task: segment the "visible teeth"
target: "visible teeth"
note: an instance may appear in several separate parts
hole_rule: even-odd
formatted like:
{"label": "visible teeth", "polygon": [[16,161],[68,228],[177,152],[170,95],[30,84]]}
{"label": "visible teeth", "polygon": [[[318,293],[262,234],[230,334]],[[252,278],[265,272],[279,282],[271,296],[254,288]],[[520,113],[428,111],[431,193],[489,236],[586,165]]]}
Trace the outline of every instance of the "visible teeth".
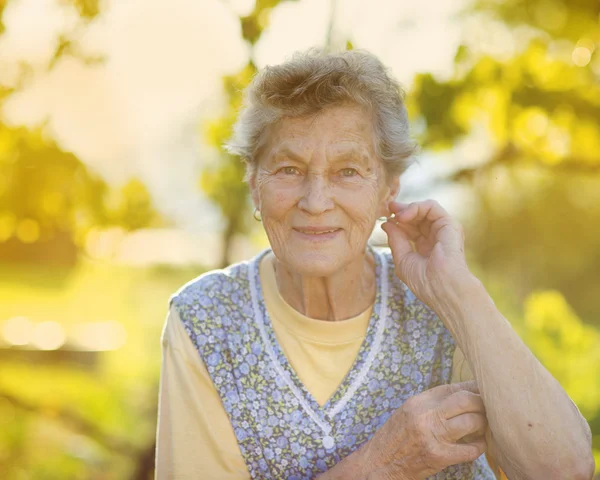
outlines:
{"label": "visible teeth", "polygon": [[316,235],[320,234],[329,233],[331,233],[336,231],[335,229],[333,230],[322,231],[316,232],[306,232],[304,233]]}

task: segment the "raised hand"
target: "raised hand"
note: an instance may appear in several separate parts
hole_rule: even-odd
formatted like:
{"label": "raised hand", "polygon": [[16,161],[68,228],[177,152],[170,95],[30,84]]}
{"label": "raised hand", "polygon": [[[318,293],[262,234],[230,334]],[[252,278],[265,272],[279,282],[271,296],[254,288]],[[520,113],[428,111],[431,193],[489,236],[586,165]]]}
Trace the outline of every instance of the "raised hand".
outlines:
{"label": "raised hand", "polygon": [[434,309],[440,300],[440,295],[449,284],[473,277],[468,268],[464,253],[464,233],[462,225],[452,218],[446,210],[433,200],[411,203],[391,202],[389,207],[393,215],[381,226],[387,235],[394,260],[397,275],[417,297]]}

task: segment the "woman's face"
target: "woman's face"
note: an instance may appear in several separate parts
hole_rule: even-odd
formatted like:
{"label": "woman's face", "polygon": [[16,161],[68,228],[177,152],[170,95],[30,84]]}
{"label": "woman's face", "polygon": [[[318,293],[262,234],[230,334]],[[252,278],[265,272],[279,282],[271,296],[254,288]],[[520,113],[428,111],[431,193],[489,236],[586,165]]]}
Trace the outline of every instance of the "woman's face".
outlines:
{"label": "woman's face", "polygon": [[383,164],[375,154],[371,116],[358,106],[337,106],[327,108],[316,116],[283,119],[268,130],[268,135],[250,182],[254,203],[260,210],[264,226],[272,248],[279,261],[301,274],[315,276],[329,276],[362,255],[377,218],[388,214],[387,204],[398,193],[399,179],[387,180]]}

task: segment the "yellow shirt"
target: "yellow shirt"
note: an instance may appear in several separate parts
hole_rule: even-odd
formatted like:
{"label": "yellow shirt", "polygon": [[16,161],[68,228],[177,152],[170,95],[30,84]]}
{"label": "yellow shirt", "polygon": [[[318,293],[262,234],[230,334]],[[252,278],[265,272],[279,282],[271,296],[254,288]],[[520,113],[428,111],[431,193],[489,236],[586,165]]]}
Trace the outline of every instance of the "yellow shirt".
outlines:
{"label": "yellow shirt", "polygon": [[[156,476],[157,480],[226,479],[250,479],[249,474],[225,409],[200,356],[184,328],[176,310],[172,307],[168,313],[162,336],[163,358],[162,362],[157,435]],[[270,252],[260,264],[260,278],[266,307],[278,341],[288,360],[308,390],[320,405],[324,405],[337,388],[353,364],[366,334],[372,307],[355,317],[337,322],[329,322],[312,319],[301,314],[286,303],[277,290],[274,267],[274,256]],[[453,359],[452,383],[473,378],[463,354],[457,349]]]}

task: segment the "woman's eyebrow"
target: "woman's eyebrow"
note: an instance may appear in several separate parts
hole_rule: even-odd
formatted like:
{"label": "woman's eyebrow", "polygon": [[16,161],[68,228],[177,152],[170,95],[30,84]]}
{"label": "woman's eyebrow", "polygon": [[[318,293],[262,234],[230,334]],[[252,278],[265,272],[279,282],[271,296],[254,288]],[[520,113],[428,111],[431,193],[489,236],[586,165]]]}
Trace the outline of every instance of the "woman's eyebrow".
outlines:
{"label": "woman's eyebrow", "polygon": [[304,159],[298,154],[293,151],[285,146],[277,150],[272,153],[271,158],[276,163],[285,159],[290,159],[299,162],[305,163]]}
{"label": "woman's eyebrow", "polygon": [[350,160],[357,161],[365,165],[370,165],[369,159],[370,157],[364,149],[351,149],[338,152],[332,154],[333,159],[336,163]]}
{"label": "woman's eyebrow", "polygon": [[[350,148],[348,149],[341,149],[331,151],[330,154],[332,163],[339,163],[350,160],[358,162],[366,166],[370,165],[370,157],[366,149],[360,148]],[[270,158],[272,162],[277,163],[287,160],[295,161],[301,163],[307,163],[307,161],[298,153],[283,145],[282,147],[272,152]]]}

